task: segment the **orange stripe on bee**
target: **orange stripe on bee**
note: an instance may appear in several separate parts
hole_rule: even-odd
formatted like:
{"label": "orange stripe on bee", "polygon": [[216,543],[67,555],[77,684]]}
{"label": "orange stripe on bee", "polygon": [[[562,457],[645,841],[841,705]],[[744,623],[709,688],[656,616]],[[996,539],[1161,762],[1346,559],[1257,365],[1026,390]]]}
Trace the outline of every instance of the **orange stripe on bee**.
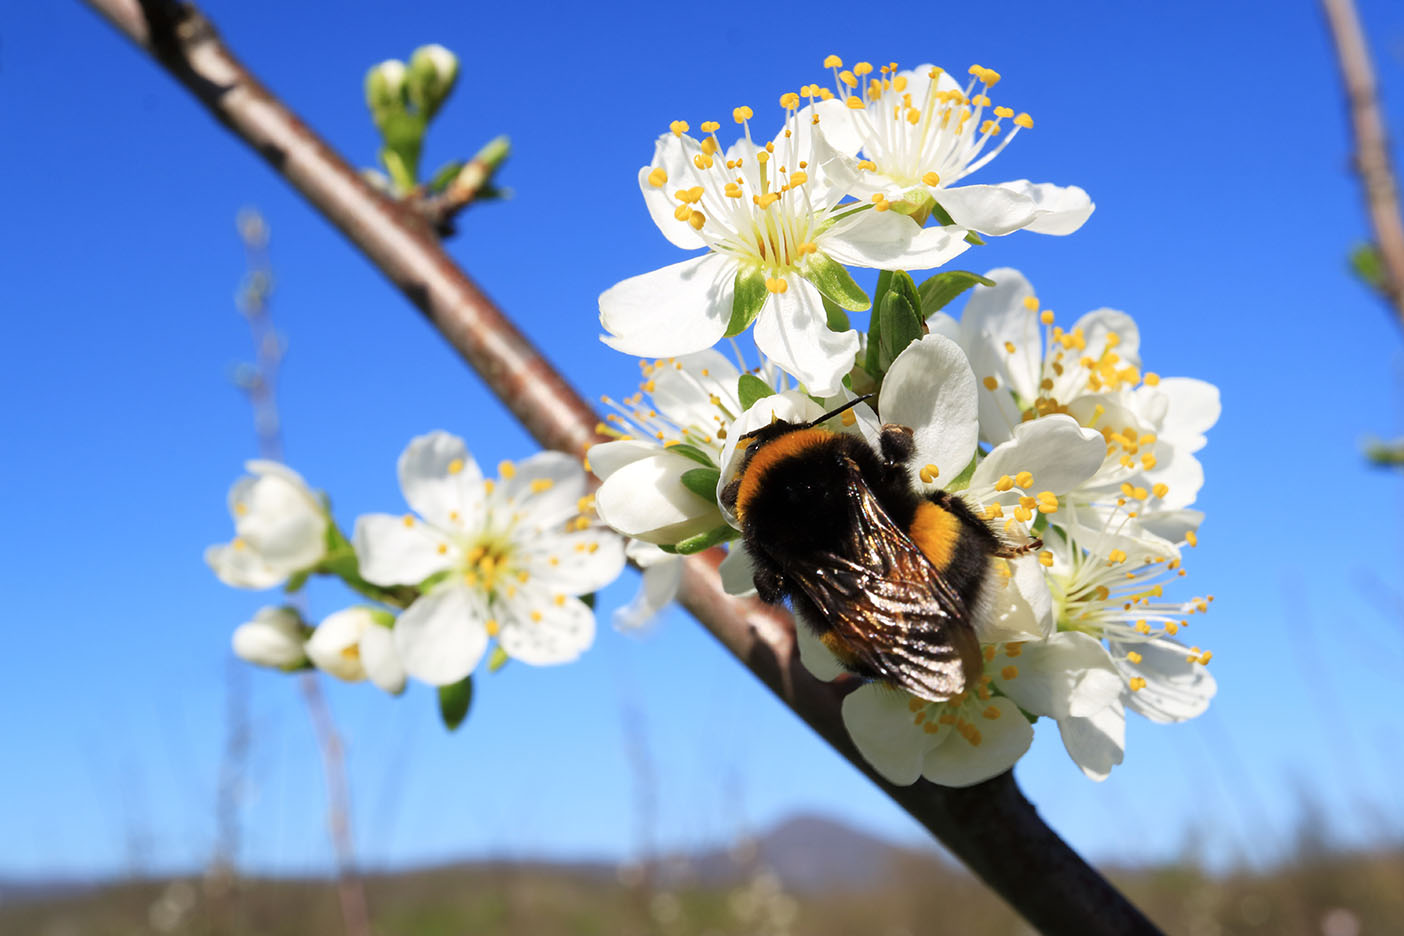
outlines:
{"label": "orange stripe on bee", "polygon": [[737,497],[737,516],[744,521],[744,515],[752,500],[759,490],[766,474],[779,462],[801,455],[833,438],[834,434],[825,430],[812,428],[797,430],[778,437],[762,446],[752,458],[746,468]]}
{"label": "orange stripe on bee", "polygon": [[908,533],[913,542],[917,545],[938,570],[944,571],[953,559],[962,530],[961,520],[955,515],[933,503],[924,502],[918,508]]}

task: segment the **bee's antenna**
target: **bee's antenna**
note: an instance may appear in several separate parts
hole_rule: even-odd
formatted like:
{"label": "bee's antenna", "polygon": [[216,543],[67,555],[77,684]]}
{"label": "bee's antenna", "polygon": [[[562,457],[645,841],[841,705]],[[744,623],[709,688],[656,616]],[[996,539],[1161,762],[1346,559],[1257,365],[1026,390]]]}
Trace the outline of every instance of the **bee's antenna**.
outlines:
{"label": "bee's antenna", "polygon": [[801,428],[811,428],[858,405],[872,398],[875,394],[869,393],[858,397],[833,410],[826,413],[806,424]]}

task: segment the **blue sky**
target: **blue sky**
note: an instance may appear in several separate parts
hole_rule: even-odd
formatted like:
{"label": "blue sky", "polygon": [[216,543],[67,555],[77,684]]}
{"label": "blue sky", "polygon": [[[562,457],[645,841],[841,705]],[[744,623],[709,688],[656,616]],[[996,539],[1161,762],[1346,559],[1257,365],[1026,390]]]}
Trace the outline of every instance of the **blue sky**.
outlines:
{"label": "blue sky", "polygon": [[[1204,452],[1206,521],[1187,582],[1218,601],[1190,636],[1214,650],[1220,693],[1206,718],[1171,728],[1132,721],[1126,761],[1104,785],[1084,780],[1045,727],[1018,772],[1024,790],[1072,844],[1101,860],[1160,860],[1199,841],[1215,860],[1264,860],[1290,841],[1303,796],[1326,802],[1336,836],[1360,844],[1401,835],[1404,732],[1394,715],[1404,653],[1399,606],[1401,480],[1362,465],[1361,438],[1401,432],[1401,330],[1345,270],[1346,251],[1365,234],[1335,65],[1316,5],[1242,6],[1217,3],[954,6],[860,14],[850,5],[778,12],[770,22],[698,8],[355,3],[327,11],[297,4],[210,2],[208,12],[252,70],[353,161],[370,165],[377,142],[359,90],[366,66],[436,40],[461,54],[464,76],[426,145],[429,168],[506,132],[515,152],[501,179],[516,197],[472,209],[449,249],[588,397],[630,393],[638,368],[597,342],[596,295],[621,278],[682,259],[647,220],[634,175],[671,119],[705,120],[744,102],[763,115],[780,93],[823,78],[822,57],[998,68],[1003,98],[1038,122],[984,172],[1084,186],[1099,205],[1089,224],[1069,239],[1016,234],[961,257],[961,267],[1018,266],[1063,319],[1109,305],[1138,318],[1147,368],[1218,383],[1225,411]],[[148,61],[79,3],[10,6],[0,16],[0,167],[11,181],[0,240],[10,358],[0,371],[7,603],[0,728],[0,875],[195,867],[209,858],[223,730],[229,632],[266,599],[220,586],[200,560],[204,545],[229,538],[223,493],[255,450],[249,410],[228,378],[250,347],[232,298],[245,264],[232,219],[243,205],[257,205],[272,225],[277,322],[289,341],[282,407],[290,463],[332,496],[345,527],[361,512],[402,509],[393,462],[410,437],[440,426],[463,435],[483,463],[527,455],[532,443],[433,331],[342,238]],[[546,671],[517,665],[481,680],[470,722],[450,737],[436,723],[432,693],[417,685],[396,701],[364,685],[326,687],[349,746],[358,851],[368,863],[402,865],[470,855],[630,856],[639,846],[641,782],[658,797],[654,839],[673,848],[724,840],[799,811],[820,811],[895,839],[921,841],[917,827],[815,738],[684,614],[672,614],[643,640],[608,631],[580,664]],[[308,871],[328,866],[321,770],[292,680],[250,671],[254,741],[247,782],[243,860],[259,870]],[[1396,137],[1404,135],[1404,9],[1379,0],[1362,3]],[[335,611],[346,598],[332,586],[311,589],[313,615]],[[606,610],[629,597],[632,578],[601,595]],[[642,738],[649,770],[630,768],[629,745]]]}

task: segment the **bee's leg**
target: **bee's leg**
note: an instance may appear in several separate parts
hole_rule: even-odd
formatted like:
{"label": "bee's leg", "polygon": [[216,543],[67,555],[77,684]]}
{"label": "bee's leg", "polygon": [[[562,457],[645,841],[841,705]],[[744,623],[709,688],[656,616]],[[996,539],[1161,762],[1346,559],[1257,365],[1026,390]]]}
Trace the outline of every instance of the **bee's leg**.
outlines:
{"label": "bee's leg", "polygon": [[1019,558],[1041,549],[1044,545],[1041,538],[1035,537],[1026,543],[1019,545],[1004,543],[993,554],[998,558],[1010,559]]}
{"label": "bee's leg", "polygon": [[777,604],[782,601],[786,592],[786,584],[779,567],[772,564],[757,565],[754,571],[753,580],[759,598],[766,603]]}
{"label": "bee's leg", "polygon": [[883,425],[879,439],[881,455],[888,466],[904,466],[916,451],[913,436],[913,430],[909,427],[889,423]]}

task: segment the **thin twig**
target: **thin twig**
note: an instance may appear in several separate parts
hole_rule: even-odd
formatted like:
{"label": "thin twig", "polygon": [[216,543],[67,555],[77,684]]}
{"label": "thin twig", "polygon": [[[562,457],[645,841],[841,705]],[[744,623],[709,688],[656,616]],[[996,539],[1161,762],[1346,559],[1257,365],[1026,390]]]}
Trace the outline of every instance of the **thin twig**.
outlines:
{"label": "thin twig", "polygon": [[[316,135],[254,79],[219,40],[207,20],[192,7],[138,0],[85,0],[160,62],[235,134],[251,146],[328,218],[423,312],[542,446],[578,454],[597,439],[595,412],[455,264],[421,221],[370,187]],[[869,767],[850,740],[841,720],[839,703],[855,682],[820,683],[802,667],[795,651],[793,622],[781,610],[725,595],[716,568],[721,552],[716,549],[688,560],[680,600],[710,632],[821,736],[924,825],[1032,924],[1047,934],[1155,934],[1155,927],[1044,823],[1017,788],[1010,773],[966,789],[950,789],[922,782],[903,788],[886,783]]]}
{"label": "thin twig", "polygon": [[1367,212],[1374,230],[1382,277],[1379,288],[1404,326],[1404,218],[1400,214],[1399,192],[1389,153],[1389,144],[1378,99],[1378,91],[1371,57],[1353,0],[1322,0],[1323,9],[1334,40],[1344,83],[1355,143],[1354,167],[1361,179]]}
{"label": "thin twig", "polygon": [[[284,352],[283,340],[274,327],[268,307],[274,280],[267,252],[268,229],[261,216],[252,210],[241,212],[238,223],[248,258],[249,272],[241,292],[241,308],[249,324],[255,352],[255,364],[238,379],[252,406],[260,458],[281,462],[284,458],[283,432],[276,398]],[[336,882],[346,936],[370,936],[369,918],[363,885],[357,870],[350,821],[350,795],[342,740],[323,694],[316,671],[306,671],[298,675],[298,686],[313,727],[327,786],[328,826],[336,862]],[[291,598],[301,614],[302,595]]]}
{"label": "thin twig", "polygon": [[434,230],[440,237],[447,237],[455,233],[455,222],[459,213],[486,191],[493,177],[505,162],[510,153],[510,140],[505,136],[498,136],[481,148],[475,156],[461,167],[443,190],[435,194],[425,194],[423,185],[405,200]]}

